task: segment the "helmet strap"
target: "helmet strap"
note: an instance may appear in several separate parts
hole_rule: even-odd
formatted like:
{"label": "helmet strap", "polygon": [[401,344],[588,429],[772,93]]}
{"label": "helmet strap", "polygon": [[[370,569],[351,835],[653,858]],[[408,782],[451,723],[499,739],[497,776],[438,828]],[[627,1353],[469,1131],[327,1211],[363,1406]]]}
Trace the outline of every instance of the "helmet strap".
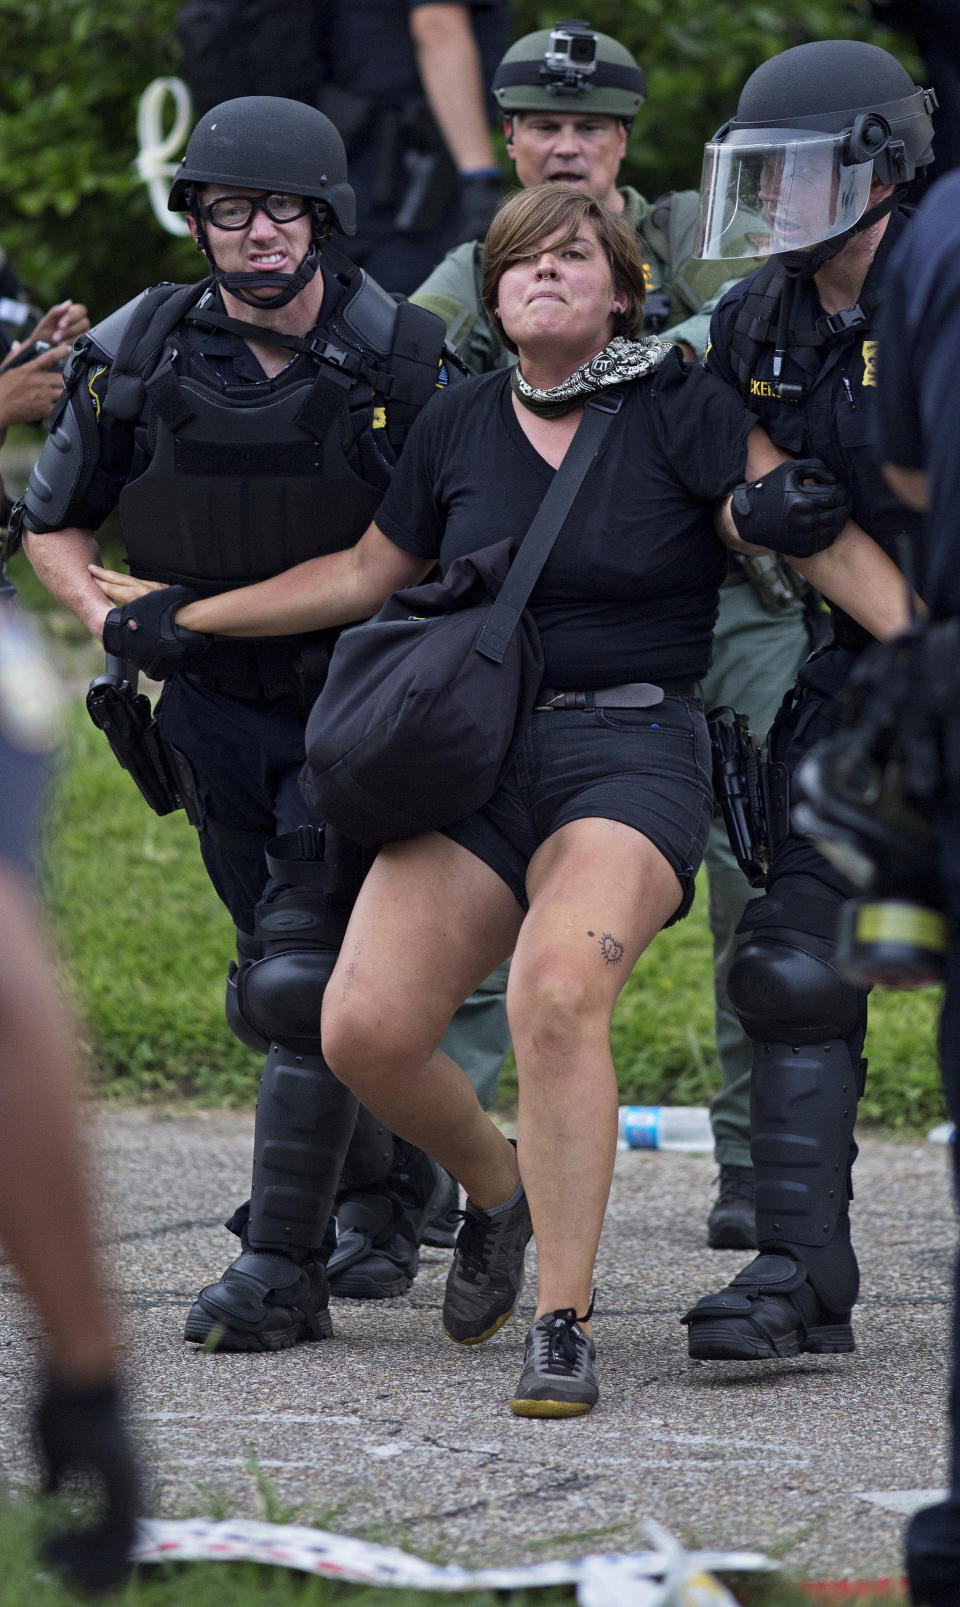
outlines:
{"label": "helmet strap", "polygon": [[776,254],[776,259],[790,279],[812,278],[818,271],[837,256],[850,239],[874,225],[891,212],[898,203],[905,187],[897,186],[890,195],[865,212],[855,224],[841,234],[802,250]]}
{"label": "helmet strap", "polygon": [[[202,217],[196,204],[196,190],[189,197],[191,212],[197,228],[197,245],[206,257],[213,277],[219,286],[234,298],[255,309],[273,310],[286,306],[311,282],[319,266],[320,245],[330,232],[330,213],[324,202],[314,202],[312,214],[313,223],[311,246],[292,275],[267,271],[227,273],[218,266],[213,255]],[[272,296],[255,295],[256,290],[273,290]]]}

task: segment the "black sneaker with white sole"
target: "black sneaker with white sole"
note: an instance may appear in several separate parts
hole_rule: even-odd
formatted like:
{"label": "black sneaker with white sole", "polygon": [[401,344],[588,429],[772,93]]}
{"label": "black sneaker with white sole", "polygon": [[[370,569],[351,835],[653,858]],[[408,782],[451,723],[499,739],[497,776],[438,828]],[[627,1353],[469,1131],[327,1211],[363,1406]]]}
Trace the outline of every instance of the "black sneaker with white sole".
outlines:
{"label": "black sneaker with white sole", "polygon": [[468,1199],[446,1283],[442,1320],[445,1333],[458,1343],[477,1344],[489,1338],[505,1324],[516,1304],[523,1286],[525,1249],[533,1233],[527,1198],[521,1187],[517,1201],[492,1215]]}
{"label": "black sneaker with white sole", "polygon": [[514,1395],[509,1402],[511,1412],[522,1417],[564,1418],[582,1415],[590,1411],[598,1399],[599,1391],[595,1370],[596,1346],[580,1325],[593,1312],[592,1300],[588,1313],[578,1318],[574,1308],[559,1309],[545,1314],[534,1322],[528,1331],[522,1372]]}

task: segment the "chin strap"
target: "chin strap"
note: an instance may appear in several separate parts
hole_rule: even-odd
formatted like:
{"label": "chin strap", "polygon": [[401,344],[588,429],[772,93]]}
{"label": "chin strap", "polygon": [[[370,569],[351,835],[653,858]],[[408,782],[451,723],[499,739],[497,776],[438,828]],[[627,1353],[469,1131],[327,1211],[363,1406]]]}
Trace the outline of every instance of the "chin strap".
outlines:
{"label": "chin strap", "polygon": [[891,212],[898,203],[904,190],[898,186],[890,195],[863,214],[856,224],[841,234],[802,250],[774,254],[786,274],[790,279],[810,278],[837,255],[853,237],[871,227]]}
{"label": "chin strap", "polygon": [[[313,203],[313,233],[310,247],[293,274],[265,271],[259,272],[227,273],[220,269],[215,261],[201,216],[198,211],[193,212],[197,227],[197,247],[206,257],[213,277],[221,288],[245,304],[258,309],[274,310],[288,305],[312,280],[319,266],[320,247],[330,232],[330,215],[323,203]],[[265,298],[256,291],[271,290],[273,294]]]}
{"label": "chin strap", "polygon": [[[319,265],[319,254],[315,241],[293,274],[265,271],[227,273],[218,268],[208,253],[213,275],[220,287],[245,304],[254,308],[273,310],[288,305],[312,280]],[[255,292],[271,289],[274,293],[268,297]]]}

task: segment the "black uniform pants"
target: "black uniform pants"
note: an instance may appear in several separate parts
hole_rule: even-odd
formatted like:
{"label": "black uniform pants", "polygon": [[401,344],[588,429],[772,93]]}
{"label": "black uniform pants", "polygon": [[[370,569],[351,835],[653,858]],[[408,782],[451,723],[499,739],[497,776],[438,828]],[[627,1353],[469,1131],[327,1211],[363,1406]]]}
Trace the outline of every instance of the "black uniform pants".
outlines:
{"label": "black uniform pants", "polygon": [[[215,889],[241,933],[253,934],[256,908],[270,883],[262,848],[269,839],[306,823],[321,824],[305,805],[297,782],[304,760],[304,715],[299,699],[255,702],[231,698],[178,674],[166,683],[156,713],[163,736],[189,758],[194,774],[201,813],[199,837],[204,865]],[[246,849],[220,841],[204,827],[211,824],[251,836]]]}

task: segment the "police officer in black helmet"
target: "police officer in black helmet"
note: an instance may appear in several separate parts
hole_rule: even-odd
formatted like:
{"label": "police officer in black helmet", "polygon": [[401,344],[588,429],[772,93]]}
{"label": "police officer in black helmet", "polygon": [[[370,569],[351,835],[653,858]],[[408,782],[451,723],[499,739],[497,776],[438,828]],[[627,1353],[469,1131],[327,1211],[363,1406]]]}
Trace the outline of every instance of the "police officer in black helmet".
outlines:
{"label": "police officer in black helmet", "polygon": [[[176,628],[170,606],[269,575],[358,540],[379,503],[412,419],[448,375],[440,320],[391,298],[335,248],[330,235],[354,232],[355,206],[340,135],[314,107],[274,97],[247,97],[214,106],[195,128],[171,190],[170,209],[184,211],[212,276],[195,285],[160,285],[111,315],[75,347],[61,405],[19,511],[28,556],[45,585],[118,657],[166,684],[156,710],[212,883],[236,923],[239,961],[228,986],[228,1020],[241,1039],[268,1055],[258,1102],[251,1204],[231,1221],[243,1250],[218,1283],[202,1291],[187,1320],[186,1338],[241,1350],[275,1349],[328,1334],[327,1233],[337,1180],[382,1181],[394,1160],[393,1142],[327,1069],[319,1053],[319,1002],[364,865],[353,846],[322,837],[298,793],[305,717],[324,676],[333,637],[324,633],[227,643]],[[315,858],[310,886],[293,879],[301,867],[268,880],[265,843],[303,827],[300,837]],[[119,509],[130,576],[102,571],[94,532],[113,508]],[[415,1151],[406,1166],[435,1181],[434,1165]]]}
{"label": "police officer in black helmet", "polygon": [[[930,163],[934,94],[917,87],[893,56],[864,42],[837,40],[800,45],[769,60],[748,79],[734,117],[706,147],[699,251],[710,257],[741,256],[760,223],[771,233],[771,260],[728,293],[713,316],[706,366],[742,393],[777,446],[798,457],[816,454],[850,487],[853,520],[896,558],[899,533],[917,523],[890,492],[871,441],[868,405],[877,367],[876,322],[888,256],[906,221],[900,204],[912,180]],[[858,1291],[858,1266],[849,1233],[854,1118],[865,1075],[866,992],[845,980],[834,965],[836,914],[850,888],[809,841],[793,833],[774,857],[764,896],[748,905],[729,981],[730,999],[755,1045],[751,1089],[751,1146],[756,1182],[758,1256],[725,1289],[703,1297],[686,1315],[691,1356],[747,1360],[854,1349],[850,1316]],[[772,729],[770,751],[793,771],[807,749],[836,726],[838,695],[870,636],[834,607],[832,642],[806,662]],[[745,540],[762,511],[759,500],[741,490],[734,498],[734,517]]]}

